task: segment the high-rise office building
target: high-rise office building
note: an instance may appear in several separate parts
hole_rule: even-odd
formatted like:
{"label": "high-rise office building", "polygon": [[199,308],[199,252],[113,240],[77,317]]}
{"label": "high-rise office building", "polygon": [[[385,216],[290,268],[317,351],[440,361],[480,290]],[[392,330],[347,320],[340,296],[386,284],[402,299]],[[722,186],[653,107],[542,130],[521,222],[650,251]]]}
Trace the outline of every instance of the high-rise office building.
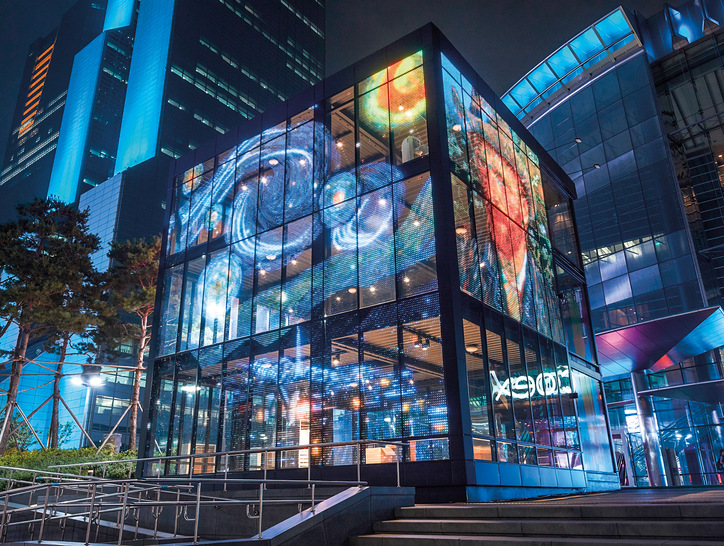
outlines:
{"label": "high-rise office building", "polygon": [[724,155],[721,46],[724,9],[720,3],[701,0],[670,7],[646,20],[619,7],[561,46],[516,83],[502,99],[574,180],[579,197],[574,204],[600,362],[606,382],[622,485],[721,484],[724,474],[715,466],[724,445],[720,424],[723,412],[721,347],[724,343],[722,305],[722,234],[724,230],[724,192],[719,169]]}
{"label": "high-rise office building", "polygon": [[[144,453],[176,456],[264,448],[272,451],[168,463],[167,472],[212,472],[220,466],[238,472],[275,468],[277,477],[309,467],[313,478],[337,475],[360,462],[362,479],[373,482],[394,477],[396,456],[402,459],[404,482],[430,498],[474,500],[617,488],[600,380],[591,334],[571,202],[573,183],[433,25],[428,25],[175,162],[169,182],[167,223],[159,283],[153,370]],[[358,449],[351,445],[300,446],[350,442],[370,440]],[[392,441],[410,442],[399,454]],[[561,308],[559,293],[570,303]]]}
{"label": "high-rise office building", "polygon": [[[8,218],[16,203],[51,195],[90,211],[90,229],[101,237],[101,249],[93,259],[101,271],[109,266],[106,254],[109,242],[158,235],[163,225],[167,171],[172,160],[321,79],[324,71],[324,0],[142,0],[110,0],[103,2],[81,0],[65,16],[58,32],[32,46],[18,104],[16,127],[8,147],[9,162],[0,179],[0,196],[0,216]],[[96,440],[102,439],[125,409],[123,391],[128,390],[126,374],[104,374],[107,385],[93,388],[93,397],[85,404],[90,434]],[[27,111],[26,102],[39,98],[51,105]],[[62,50],[66,64],[54,65]],[[45,413],[36,414],[43,430]],[[39,151],[29,150],[30,137]],[[126,432],[124,423],[117,432]]]}
{"label": "high-rise office building", "polygon": [[59,137],[64,109],[68,99],[69,84],[75,55],[98,36],[103,29],[106,1],[81,0],[65,13],[58,27],[46,36],[35,41],[29,48],[9,136],[0,174],[0,219],[12,218],[15,213],[15,204],[31,200],[35,196],[46,197]]}

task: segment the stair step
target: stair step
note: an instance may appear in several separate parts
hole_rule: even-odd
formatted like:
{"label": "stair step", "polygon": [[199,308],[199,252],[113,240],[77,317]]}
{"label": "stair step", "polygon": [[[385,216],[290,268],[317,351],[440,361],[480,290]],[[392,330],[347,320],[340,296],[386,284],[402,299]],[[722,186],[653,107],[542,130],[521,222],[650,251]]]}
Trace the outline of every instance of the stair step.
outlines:
{"label": "stair step", "polygon": [[418,505],[411,507],[396,508],[395,517],[412,519],[417,518],[458,519],[496,518],[523,519],[568,519],[577,518],[601,520],[606,519],[652,519],[661,520],[684,519],[719,519],[724,517],[724,504],[718,503],[698,504],[700,503],[619,505],[605,504],[590,505],[526,504],[509,503],[503,504],[486,503],[473,505],[458,504],[454,505]]}
{"label": "stair step", "polygon": [[724,537],[724,520],[712,521],[655,521],[630,519],[622,521],[572,520],[558,520],[554,522],[546,520],[530,520],[434,519],[400,519],[375,522],[374,532],[402,534],[420,533],[428,535],[508,535],[541,536],[614,537],[705,538],[709,539]]}
{"label": "stair step", "polygon": [[577,537],[566,538],[535,536],[520,537],[500,536],[471,536],[451,535],[447,536],[416,534],[381,534],[357,536],[350,539],[350,546],[472,546],[476,544],[503,546],[566,546],[574,544],[579,545],[584,544],[588,546],[681,546],[722,546],[722,540],[674,539],[669,540],[653,539],[634,539],[630,538],[620,539],[607,538],[607,539],[588,537],[584,539]]}

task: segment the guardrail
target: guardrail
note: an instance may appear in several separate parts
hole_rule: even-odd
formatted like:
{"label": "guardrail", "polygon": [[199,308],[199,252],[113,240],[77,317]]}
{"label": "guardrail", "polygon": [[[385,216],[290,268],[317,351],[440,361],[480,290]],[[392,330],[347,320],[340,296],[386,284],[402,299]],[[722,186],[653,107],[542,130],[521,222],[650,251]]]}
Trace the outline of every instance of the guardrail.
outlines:
{"label": "guardrail", "polygon": [[[77,469],[77,473],[37,470],[15,467],[0,467],[0,472],[7,471],[8,477],[0,476],[0,480],[8,481],[9,488],[4,494],[2,515],[0,519],[0,540],[5,541],[9,527],[29,524],[30,540],[34,537],[36,525],[40,524],[38,542],[42,541],[48,523],[57,521],[64,536],[68,518],[81,519],[86,523],[85,544],[89,545],[94,522],[96,540],[102,525],[114,525],[102,517],[115,515],[119,546],[128,533],[125,522],[130,518],[135,525],[134,540],[138,535],[142,510],[149,510],[153,523],[153,538],[157,538],[160,514],[165,507],[174,506],[173,537],[178,536],[179,519],[194,523],[193,544],[199,542],[199,514],[203,506],[245,505],[247,518],[258,520],[256,538],[263,539],[264,506],[295,503],[301,512],[306,504],[312,514],[318,501],[317,490],[320,486],[363,488],[368,483],[361,480],[362,449],[366,446],[394,446],[394,460],[396,467],[396,485],[400,487],[400,456],[410,444],[406,442],[367,440],[354,441],[261,448],[231,451],[106,461],[95,461],[49,466],[53,469]],[[313,449],[348,447],[356,451],[356,481],[311,480]],[[307,452],[307,479],[267,479],[267,471],[274,466],[276,453],[287,451]],[[235,457],[259,455],[263,479],[229,478],[230,463]],[[216,491],[221,484],[226,492],[229,485],[251,486],[258,489],[258,496],[244,499],[220,497],[202,493],[203,488],[213,486]],[[297,485],[309,490],[309,495],[294,498],[264,499],[268,485]],[[223,472],[213,472],[208,477],[198,477],[196,459],[211,459],[223,462]],[[105,479],[107,465],[129,464],[126,479]],[[153,475],[137,479],[131,478],[135,465],[150,462]],[[161,471],[175,463],[176,467],[189,466],[186,475],[162,476]],[[102,476],[83,474],[90,467],[101,467]],[[30,480],[17,477],[18,471],[31,473]],[[30,520],[12,521],[22,514],[31,515]],[[12,498],[20,498],[23,506],[13,506]],[[10,490],[17,483],[27,486]],[[162,499],[162,494],[171,495],[171,500]],[[44,489],[45,497],[38,503]],[[220,464],[215,462],[213,468],[219,468]],[[193,508],[193,516],[188,513]]]}
{"label": "guardrail", "polygon": [[[410,442],[403,442],[379,440],[359,440],[355,441],[297,445],[217,452],[139,458],[120,461],[106,461],[88,462],[49,466],[48,468],[78,468],[78,475],[81,475],[83,467],[98,466],[104,467],[102,477],[105,477],[105,467],[112,464],[129,463],[128,477],[132,476],[134,463],[156,463],[155,475],[160,478],[162,463],[168,464],[174,461],[187,464],[188,468],[187,474],[189,478],[195,474],[193,461],[197,459],[208,459],[212,458],[223,461],[223,474],[226,479],[230,470],[229,465],[231,458],[247,455],[258,454],[262,455],[261,468],[264,474],[264,480],[267,477],[269,454],[288,451],[307,451],[307,479],[311,481],[312,457],[312,450],[327,448],[354,446],[356,450],[357,481],[361,480],[361,450],[362,446],[376,445],[395,446],[395,456],[397,483],[397,487],[400,487],[400,448],[409,448]],[[208,472],[196,472],[196,474],[205,474]]]}

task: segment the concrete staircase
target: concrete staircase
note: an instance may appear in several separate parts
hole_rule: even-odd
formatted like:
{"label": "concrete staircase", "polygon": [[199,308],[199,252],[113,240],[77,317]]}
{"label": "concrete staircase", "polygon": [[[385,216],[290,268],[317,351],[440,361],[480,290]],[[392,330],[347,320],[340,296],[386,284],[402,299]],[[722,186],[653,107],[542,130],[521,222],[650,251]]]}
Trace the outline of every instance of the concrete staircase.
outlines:
{"label": "concrete staircase", "polygon": [[653,503],[611,502],[616,497],[604,495],[598,503],[566,502],[564,498],[545,501],[472,504],[422,505],[395,509],[395,519],[374,523],[374,534],[356,537],[349,542],[353,546],[437,546],[482,544],[543,546],[580,544],[593,545],[707,545],[724,545],[724,502],[674,502]]}

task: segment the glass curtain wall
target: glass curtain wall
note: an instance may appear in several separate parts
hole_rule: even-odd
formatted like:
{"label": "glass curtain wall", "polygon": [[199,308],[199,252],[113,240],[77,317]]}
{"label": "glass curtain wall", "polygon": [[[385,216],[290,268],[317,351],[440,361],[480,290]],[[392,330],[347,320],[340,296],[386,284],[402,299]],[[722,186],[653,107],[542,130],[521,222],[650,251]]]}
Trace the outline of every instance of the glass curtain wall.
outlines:
{"label": "glass curtain wall", "polygon": [[590,325],[582,281],[569,283],[571,304],[563,316],[554,271],[553,249],[570,259],[569,269],[580,268],[578,246],[573,224],[570,199],[556,189],[534,153],[444,55],[442,59],[447,141],[450,164],[460,286],[462,293],[485,305],[483,312],[477,303],[470,303],[464,325],[469,402],[475,459],[581,469],[582,465],[577,418],[573,400],[567,353],[562,344],[587,359],[593,360]]}
{"label": "glass curtain wall", "polygon": [[[447,412],[442,355],[431,182],[430,174],[406,166],[428,154],[427,107],[421,52],[416,53],[324,101],[323,108],[312,108],[175,177],[166,251],[168,267],[165,271],[157,366],[156,451],[168,455],[373,439],[377,440],[410,439],[409,460],[447,459]],[[344,465],[356,463],[356,448],[342,446],[315,450],[280,451],[266,461],[268,466],[297,469],[311,464]],[[382,443],[362,450],[363,461],[369,464],[394,461],[395,449]],[[261,453],[231,458],[231,469],[258,469],[264,462]],[[193,471],[213,471],[214,460],[199,458]]]}

